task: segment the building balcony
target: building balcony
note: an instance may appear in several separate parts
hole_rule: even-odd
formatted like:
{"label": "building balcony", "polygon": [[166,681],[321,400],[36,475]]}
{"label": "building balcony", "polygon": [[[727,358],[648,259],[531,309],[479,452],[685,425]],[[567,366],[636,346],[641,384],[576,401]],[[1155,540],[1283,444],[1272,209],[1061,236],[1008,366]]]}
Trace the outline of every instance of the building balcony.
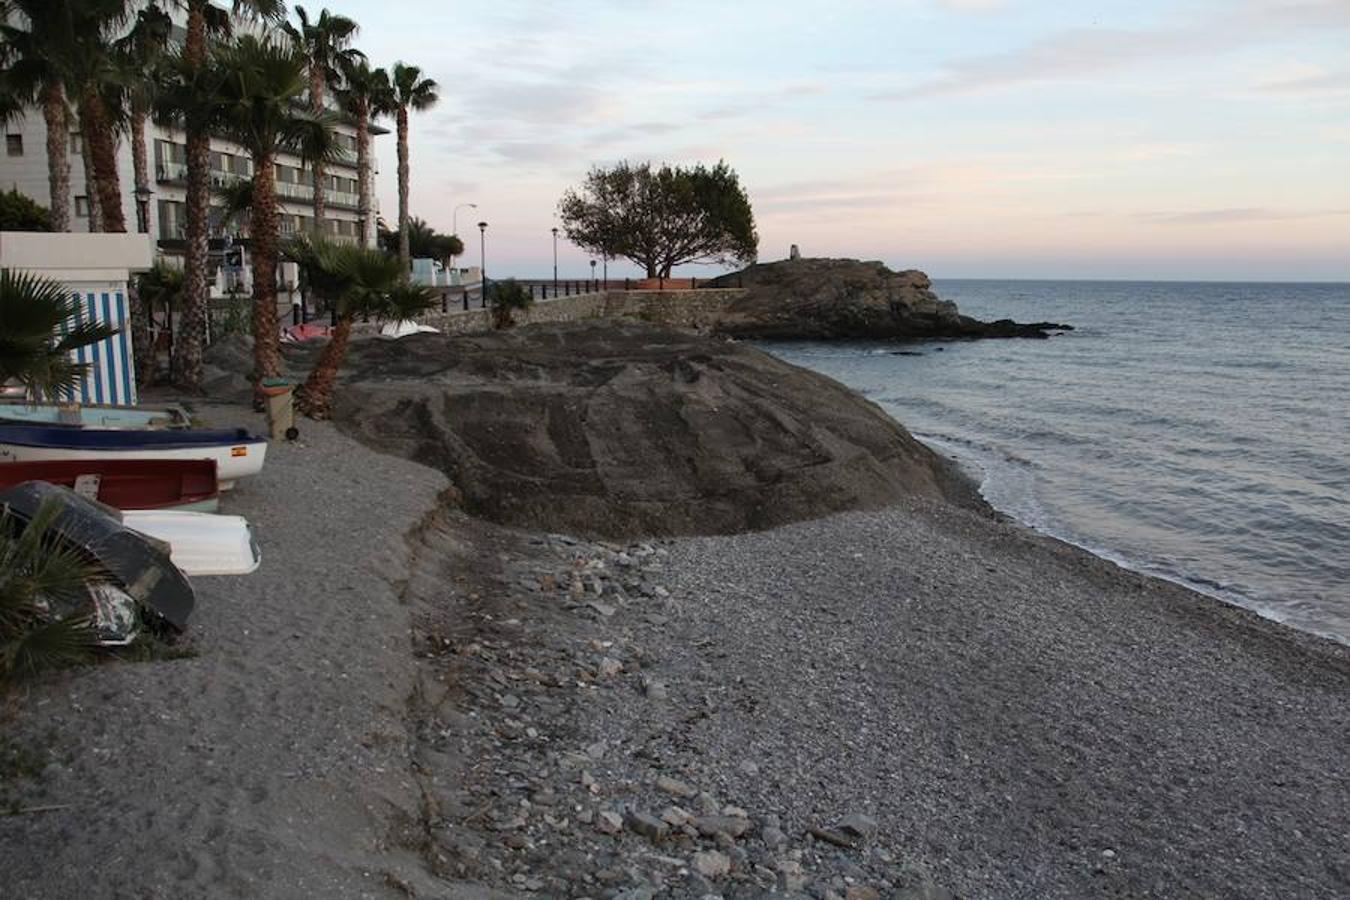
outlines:
{"label": "building balcony", "polygon": [[[187,167],[185,163],[169,162],[161,162],[156,164],[156,178],[159,183],[165,184],[186,185]],[[209,173],[210,185],[214,188],[224,188],[236,182],[250,180],[251,176],[211,169]]]}

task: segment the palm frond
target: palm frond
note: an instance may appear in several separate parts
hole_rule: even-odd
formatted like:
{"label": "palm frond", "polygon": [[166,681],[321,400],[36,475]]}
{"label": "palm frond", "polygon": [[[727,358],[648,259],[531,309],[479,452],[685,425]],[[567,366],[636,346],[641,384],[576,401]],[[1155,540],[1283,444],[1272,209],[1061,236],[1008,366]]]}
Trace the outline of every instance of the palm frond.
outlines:
{"label": "palm frond", "polygon": [[55,396],[80,382],[87,367],[76,363],[68,356],[74,350],[102,341],[118,332],[105,324],[84,320],[80,301],[60,283],[25,272],[2,270],[0,274],[0,383],[12,379],[18,380],[36,395]]}
{"label": "palm frond", "polygon": [[385,297],[385,305],[380,318],[395,321],[412,320],[434,306],[438,300],[436,294],[427,286],[408,283],[402,283],[389,290]]}
{"label": "palm frond", "polygon": [[46,669],[57,668],[82,662],[89,658],[98,640],[92,616],[85,615],[40,623],[11,637],[0,640],[0,681],[30,677]]}
{"label": "palm frond", "polygon": [[42,667],[75,662],[87,655],[95,640],[92,617],[88,611],[59,616],[62,611],[89,610],[88,585],[106,579],[106,574],[79,550],[62,542],[52,528],[62,509],[56,501],[44,502],[30,521],[25,523],[7,509],[0,513],[0,680],[31,674]]}

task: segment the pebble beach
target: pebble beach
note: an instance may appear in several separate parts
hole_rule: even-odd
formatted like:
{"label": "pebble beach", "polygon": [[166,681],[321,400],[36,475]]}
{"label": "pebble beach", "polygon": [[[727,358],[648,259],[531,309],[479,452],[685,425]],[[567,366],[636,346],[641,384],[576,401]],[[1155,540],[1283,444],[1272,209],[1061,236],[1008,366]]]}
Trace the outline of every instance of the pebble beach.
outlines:
{"label": "pebble beach", "polygon": [[[500,526],[469,517],[448,502],[440,472],[370,450],[326,424],[306,423],[300,443],[273,447],[265,473],[227,498],[226,511],[248,515],[266,548],[262,570],[243,579],[203,579],[185,658],[99,665],[31,685],[7,710],[6,734],[41,757],[40,775],[5,785],[10,809],[51,809],[0,816],[3,897],[768,897],[1340,897],[1350,888],[1350,782],[1343,743],[1350,732],[1350,650],[1166,583],[1146,578],[987,514],[924,499],[746,534],[610,543]],[[213,420],[251,424],[251,412],[218,407],[203,411]]]}

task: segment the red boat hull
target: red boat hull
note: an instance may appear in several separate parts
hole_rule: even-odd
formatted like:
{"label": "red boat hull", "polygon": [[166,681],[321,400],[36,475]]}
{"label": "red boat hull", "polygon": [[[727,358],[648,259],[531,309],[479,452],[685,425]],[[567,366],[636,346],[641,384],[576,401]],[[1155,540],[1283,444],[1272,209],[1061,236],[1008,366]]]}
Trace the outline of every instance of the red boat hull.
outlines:
{"label": "red boat hull", "polygon": [[37,461],[0,463],[0,490],[28,481],[41,481],[70,487],[108,506],[125,510],[148,510],[192,506],[199,509],[213,505],[220,497],[215,460],[110,459],[82,461]]}

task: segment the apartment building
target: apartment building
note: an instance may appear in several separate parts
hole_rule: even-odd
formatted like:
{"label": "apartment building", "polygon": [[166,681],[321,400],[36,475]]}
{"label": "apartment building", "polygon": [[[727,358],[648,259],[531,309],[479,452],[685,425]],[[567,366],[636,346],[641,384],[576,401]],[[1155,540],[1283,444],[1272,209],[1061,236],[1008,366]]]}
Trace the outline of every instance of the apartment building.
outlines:
{"label": "apartment building", "polygon": [[[136,197],[130,141],[123,136],[118,149],[118,169],[127,228],[152,235],[161,254],[171,257],[182,256],[185,243],[186,179],[185,135],[176,129],[150,122],[146,136],[150,170],[151,194],[140,198]],[[378,205],[372,195],[370,220],[363,236],[358,216],[359,190],[356,163],[356,129],[353,121],[343,120],[337,128],[342,157],[326,165],[326,216],[322,231],[338,241],[374,243]],[[50,203],[45,126],[39,110],[33,108],[5,126],[5,153],[0,158],[0,190],[15,189],[45,206]],[[216,270],[215,294],[251,290],[247,221],[227,222],[219,206],[213,206],[211,217],[211,251]],[[298,157],[283,154],[275,163],[282,235],[313,230],[313,173]],[[90,231],[83,147],[78,121],[73,121],[68,139],[71,171],[71,231]],[[217,188],[253,177],[252,161],[240,146],[224,139],[212,138],[210,181]],[[296,282],[295,266],[285,263],[278,275],[283,288]],[[388,129],[372,125],[371,136],[388,135]]]}

